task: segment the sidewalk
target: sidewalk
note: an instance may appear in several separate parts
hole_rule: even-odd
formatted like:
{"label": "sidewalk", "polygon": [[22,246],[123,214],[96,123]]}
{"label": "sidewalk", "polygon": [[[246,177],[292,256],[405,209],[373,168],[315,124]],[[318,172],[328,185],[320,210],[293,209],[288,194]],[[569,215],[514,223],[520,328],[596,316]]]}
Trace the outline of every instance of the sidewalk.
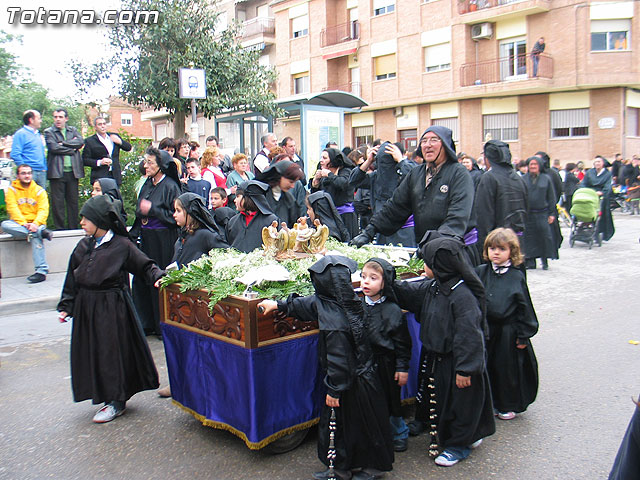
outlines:
{"label": "sidewalk", "polygon": [[5,316],[21,313],[32,312],[55,309],[60,297],[66,273],[58,273],[48,274],[46,281],[40,283],[32,284],[28,283],[26,277],[0,278],[1,291],[0,302],[0,315]]}

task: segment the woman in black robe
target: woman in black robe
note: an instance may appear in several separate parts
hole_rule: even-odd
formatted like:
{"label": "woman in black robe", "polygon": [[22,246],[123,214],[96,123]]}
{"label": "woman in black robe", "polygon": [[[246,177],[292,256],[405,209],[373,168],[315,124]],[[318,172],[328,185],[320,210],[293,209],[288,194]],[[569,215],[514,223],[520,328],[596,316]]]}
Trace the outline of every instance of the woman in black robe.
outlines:
{"label": "woman in black robe", "polygon": [[271,225],[274,221],[278,222],[278,218],[271,210],[265,196],[269,188],[268,184],[255,180],[240,184],[236,193],[236,206],[239,211],[226,225],[226,236],[227,242],[231,247],[243,252],[248,253],[262,246],[262,229]]}
{"label": "woman in black robe", "polygon": [[[325,256],[309,268],[315,292],[313,296],[301,297],[291,296],[285,301],[263,301],[259,306],[265,308],[265,313],[275,309],[304,321],[317,321],[320,331],[318,343],[320,365],[326,373],[324,380],[327,390],[326,404],[321,415],[318,431],[318,456],[321,462],[328,466],[330,415],[335,410],[337,428],[335,432],[335,459],[333,463],[338,479],[350,479],[353,470],[362,468],[367,476],[362,478],[376,478],[381,471],[390,471],[394,460],[387,407],[363,321],[362,302],[354,292],[351,282],[351,275],[357,268],[356,261],[340,256]],[[328,479],[329,470],[314,474],[315,479]]]}
{"label": "woman in black robe", "polygon": [[179,268],[199,258],[214,248],[229,248],[220,233],[220,230],[209,210],[205,206],[203,199],[200,195],[189,192],[183,194],[176,199],[174,217],[177,223],[181,228],[179,237],[175,244],[172,262],[176,262]]}
{"label": "woman in black robe", "polygon": [[572,197],[577,189],[580,182],[576,176],[573,172],[576,168],[576,165],[573,163],[568,163],[565,167],[565,176],[563,184],[564,196],[564,207],[568,213],[570,212],[572,204]]}
{"label": "woman in black robe", "polygon": [[544,270],[548,269],[548,258],[557,259],[557,250],[553,244],[551,225],[556,219],[556,203],[553,185],[549,176],[541,173],[541,160],[536,156],[528,158],[528,172],[523,178],[528,190],[528,208],[526,225],[524,234],[526,249],[526,268],[536,269],[536,258],[541,258],[542,266]]}
{"label": "woman in black robe", "polygon": [[312,224],[315,219],[319,219],[322,225],[326,225],[329,228],[330,236],[342,242],[348,242],[351,238],[333,202],[331,195],[323,191],[319,191],[312,194],[307,197],[307,212]]}
{"label": "woman in black robe", "polygon": [[401,307],[414,313],[421,323],[420,337],[425,354],[421,369],[424,374],[421,378],[417,398],[419,404],[427,403],[430,407],[430,425],[431,443],[429,449],[429,454],[436,457],[436,465],[450,466],[467,457],[483,438],[495,433],[495,426],[489,381],[486,366],[485,338],[488,332],[484,316],[484,289],[464,253],[464,244],[457,239],[442,236],[436,232],[427,232],[421,246],[421,255],[425,262],[425,272],[435,280],[394,282],[394,291]]}
{"label": "woman in black robe", "polygon": [[343,155],[341,151],[336,148],[325,148],[322,153],[320,164],[321,168],[317,170],[315,175],[311,181],[311,193],[322,190],[330,194],[337,209],[351,237],[355,237],[359,233],[357,216],[353,204],[355,192],[349,181],[351,170],[354,166],[351,161]]}
{"label": "woman in black robe", "polygon": [[61,318],[74,317],[71,340],[71,372],[73,395],[76,402],[91,399],[94,404],[106,403],[95,415],[94,422],[101,423],[107,422],[124,413],[126,402],[137,392],[158,388],[158,375],[134,307],[129,288],[129,273],[141,276],[150,284],[155,284],[164,273],[130,241],[123,219],[119,216],[120,202],[104,194],[88,200],[81,210],[81,224],[88,236],[80,241],[72,253],[58,308]]}
{"label": "woman in black robe", "polygon": [[[170,153],[149,147],[145,155],[145,167],[147,179],[142,187],[139,195],[135,221],[131,230],[131,237],[139,240],[141,250],[159,266],[165,268],[171,261],[174,251],[174,246],[178,236],[178,228],[173,216],[175,199],[182,193],[176,165]],[[135,276],[133,280],[133,295],[136,307],[146,333],[160,335],[160,323],[159,300],[157,289],[146,283],[144,279]]]}
{"label": "woman in black robe", "polygon": [[259,180],[269,185],[269,188],[265,195],[267,201],[272,212],[279,218],[280,222],[286,223],[289,228],[292,228],[300,216],[300,208],[291,192],[299,182],[298,182],[304,175],[298,164],[284,158],[288,158],[288,156],[281,154],[274,158],[272,164],[259,175]]}
{"label": "woman in black robe", "polygon": [[[524,412],[536,398],[538,387],[538,365],[530,339],[538,332],[538,320],[530,296],[524,273],[518,267],[522,262],[518,238],[511,229],[498,228],[489,234],[484,245],[483,257],[489,262],[475,268],[485,288],[487,303],[487,319],[489,328],[488,357],[488,369],[494,406],[500,419],[507,420],[514,418],[516,413]],[[490,259],[490,249],[501,250],[506,253],[507,260],[499,264]]]}
{"label": "woman in black robe", "polygon": [[602,235],[603,240],[607,241],[611,239],[615,232],[610,203],[611,199],[612,191],[611,185],[612,179],[611,173],[604,167],[604,161],[601,156],[594,159],[594,167],[586,172],[585,176],[580,186],[590,188],[596,191],[601,198],[601,215],[598,224],[598,233]]}

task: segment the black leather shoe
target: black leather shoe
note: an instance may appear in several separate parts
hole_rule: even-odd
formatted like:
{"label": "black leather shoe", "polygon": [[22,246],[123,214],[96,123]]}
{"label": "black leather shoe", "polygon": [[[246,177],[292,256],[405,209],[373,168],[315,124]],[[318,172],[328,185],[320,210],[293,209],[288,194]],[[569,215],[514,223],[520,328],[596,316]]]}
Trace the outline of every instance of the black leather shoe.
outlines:
{"label": "black leather shoe", "polygon": [[[348,480],[352,479],[352,475],[350,471],[345,471],[334,469],[335,479],[340,480]],[[320,472],[316,472],[312,475],[315,480],[328,480],[333,478],[329,476],[330,470],[329,469]]]}
{"label": "black leather shoe", "polygon": [[427,427],[427,426],[426,422],[423,422],[419,420],[414,419],[407,424],[409,429],[409,435],[412,436],[417,436],[421,434]]}
{"label": "black leather shoe", "polygon": [[34,273],[34,274],[26,278],[29,283],[38,283],[42,282],[46,280],[46,276],[44,274],[38,273]]}
{"label": "black leather shoe", "polygon": [[403,452],[407,450],[408,448],[408,438],[401,438],[403,439],[399,439],[393,440],[393,448],[394,452]]}

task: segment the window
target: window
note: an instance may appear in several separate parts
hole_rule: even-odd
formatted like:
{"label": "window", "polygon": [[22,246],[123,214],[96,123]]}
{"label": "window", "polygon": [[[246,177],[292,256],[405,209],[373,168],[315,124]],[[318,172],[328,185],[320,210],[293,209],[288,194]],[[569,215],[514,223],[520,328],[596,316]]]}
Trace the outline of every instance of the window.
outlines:
{"label": "window", "polygon": [[630,29],[631,23],[630,19],[612,19],[610,20],[591,20],[591,51],[604,51],[627,50],[630,43]]}
{"label": "window", "polygon": [[640,132],[639,128],[640,126],[640,108],[631,107],[627,107],[626,112],[626,136],[640,137]]}
{"label": "window", "polygon": [[121,114],[121,125],[124,126],[132,126],[133,121],[132,114],[123,114],[125,113]]}
{"label": "window", "polygon": [[584,137],[589,135],[589,109],[586,108],[578,109],[556,110],[550,111],[551,138],[574,137]]}
{"label": "window", "polygon": [[485,141],[489,139],[497,140],[506,141],[513,141],[518,140],[518,113],[503,113],[501,114],[489,114],[483,115],[483,134]]}
{"label": "window", "polygon": [[451,68],[451,45],[449,42],[440,44],[428,46],[424,48],[425,54],[425,68],[426,72],[431,72],[443,70]]}
{"label": "window", "polygon": [[303,72],[292,76],[293,80],[294,94],[301,94],[310,92],[310,79],[309,72]]}
{"label": "window", "polygon": [[500,55],[500,80],[510,80],[522,77],[526,77],[526,41],[523,37],[522,39],[510,39],[500,43],[499,49]]}
{"label": "window", "polygon": [[363,145],[370,144],[373,142],[374,128],[373,126],[365,126],[361,127],[357,127],[353,128],[353,136],[354,134],[356,148],[357,148]]}
{"label": "window", "polygon": [[452,132],[454,142],[458,142],[458,117],[449,117],[451,118],[446,118],[432,119],[432,125],[436,125],[443,126],[449,128]]}
{"label": "window", "polygon": [[298,38],[309,34],[309,18],[307,14],[291,19],[291,33],[292,31],[291,38]]}
{"label": "window", "polygon": [[396,77],[396,54],[390,54],[388,55],[379,56],[374,58],[375,78],[377,80],[391,79]]}
{"label": "window", "polygon": [[373,0],[373,8],[374,16],[378,16],[395,11],[395,0]]}

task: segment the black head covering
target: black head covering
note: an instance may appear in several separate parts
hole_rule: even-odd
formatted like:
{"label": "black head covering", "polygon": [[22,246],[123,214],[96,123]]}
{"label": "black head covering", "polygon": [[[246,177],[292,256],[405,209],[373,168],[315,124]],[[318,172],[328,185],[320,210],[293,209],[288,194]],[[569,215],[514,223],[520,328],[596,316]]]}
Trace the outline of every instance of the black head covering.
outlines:
{"label": "black head covering", "polygon": [[326,148],[322,150],[327,152],[329,156],[329,166],[335,168],[339,168],[346,167],[353,168],[354,164],[337,148]]}
{"label": "black head covering", "polygon": [[221,231],[210,211],[206,207],[203,199],[200,195],[189,192],[180,195],[178,199],[184,207],[185,211],[192,217],[198,221],[203,227],[215,233],[221,234]]}
{"label": "black head covering", "polygon": [[510,152],[509,145],[504,142],[497,140],[490,140],[484,144],[484,155],[491,165],[497,164],[509,166],[511,167],[512,163],[511,162],[512,157]]}
{"label": "black head covering", "polygon": [[457,157],[456,153],[455,144],[452,137],[452,131],[446,127],[437,125],[433,125],[425,130],[418,142],[418,147],[415,152],[417,156],[423,158],[422,152],[420,145],[423,137],[429,132],[433,132],[442,140],[442,144],[445,149],[447,161],[457,161]]}
{"label": "black head covering", "polygon": [[108,195],[100,195],[91,198],[85,203],[80,211],[80,215],[88,219],[99,228],[105,230],[111,230],[116,234],[127,237],[129,237],[125,222],[120,213],[122,206],[121,202],[112,198]]}
{"label": "black head covering", "polygon": [[328,227],[331,236],[342,242],[348,242],[351,238],[349,232],[346,228],[342,219],[336,208],[331,195],[325,191],[321,190],[309,195],[308,200],[315,215],[320,221],[324,225]]}
{"label": "black head covering", "polygon": [[164,150],[160,150],[160,157],[157,161],[160,169],[166,176],[176,182],[182,189],[182,185],[175,160],[168,152]]}
{"label": "black head covering", "polygon": [[373,257],[368,260],[367,263],[374,262],[380,265],[383,271],[383,278],[384,284],[382,292],[382,295],[392,302],[397,303],[397,298],[395,294],[393,289],[393,285],[396,279],[396,273],[395,269],[392,264],[385,260],[377,257]]}
{"label": "black head covering", "polygon": [[96,180],[99,184],[103,195],[108,195],[115,200],[123,201],[121,194],[116,181],[111,178],[100,178]]}
{"label": "black head covering", "polygon": [[351,274],[357,270],[357,262],[344,256],[328,255],[321,259],[309,268],[316,295],[320,298],[329,300],[338,304],[345,313],[356,345],[356,354],[360,364],[366,363],[367,358],[371,358],[370,348],[365,336],[364,319],[364,314],[362,302],[355,292],[351,282]]}
{"label": "black head covering", "polygon": [[266,199],[265,195],[269,188],[268,184],[255,180],[250,180],[239,185],[239,189],[243,191],[243,195],[250,197],[254,202],[261,213],[267,215],[273,213]]}
{"label": "black head covering", "polygon": [[266,183],[270,185],[279,181],[286,172],[290,166],[296,164],[289,160],[280,160],[279,162],[273,163],[263,172],[259,176],[259,181]]}
{"label": "black head covering", "polygon": [[398,166],[392,155],[385,151],[388,145],[392,145],[391,142],[386,141],[380,145],[375,159],[377,172],[376,177],[376,189],[379,190],[381,200],[388,200],[393,194],[399,183]]}
{"label": "black head covering", "polygon": [[549,155],[546,152],[542,151],[538,151],[535,156],[539,157],[541,159],[540,163],[540,167],[541,173],[543,173],[551,167]]}
{"label": "black head covering", "polygon": [[[422,257],[425,263],[433,272],[439,288],[445,295],[449,295],[456,284],[462,279],[478,301],[484,319],[485,309],[485,291],[481,281],[468,261],[464,251],[464,243],[452,237],[438,235],[430,236],[425,243],[420,246]],[[484,325],[485,333],[488,333],[486,325]]]}

